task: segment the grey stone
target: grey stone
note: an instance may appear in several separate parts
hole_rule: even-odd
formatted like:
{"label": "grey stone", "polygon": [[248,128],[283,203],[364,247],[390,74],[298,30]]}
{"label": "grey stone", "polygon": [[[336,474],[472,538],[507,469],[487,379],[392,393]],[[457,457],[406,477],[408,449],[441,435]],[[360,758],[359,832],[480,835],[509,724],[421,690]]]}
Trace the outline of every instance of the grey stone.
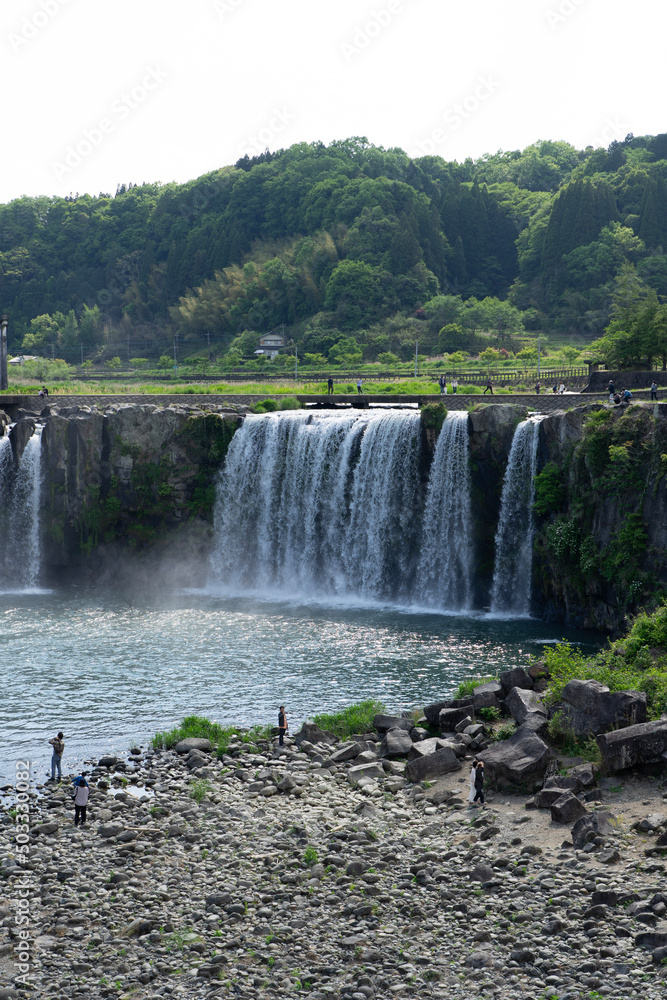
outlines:
{"label": "grey stone", "polygon": [[178,742],[174,748],[175,752],[179,754],[188,754],[193,750],[202,751],[208,753],[211,749],[211,743],[208,739],[193,737],[189,737]]}
{"label": "grey stone", "polygon": [[540,697],[535,691],[519,687],[513,687],[509,693],[505,701],[506,707],[518,725],[522,724],[529,713],[537,713],[542,715],[546,718],[547,713]]}
{"label": "grey stone", "polygon": [[312,744],[322,743],[329,744],[334,744],[337,742],[335,736],[330,732],[320,730],[316,723],[304,722],[300,730],[294,737],[294,744],[300,747],[306,740]]}
{"label": "grey stone", "polygon": [[635,725],[615,731],[598,735],[597,741],[602,757],[602,764],[605,771],[615,773],[645,763],[660,761],[661,756],[667,749],[667,718],[656,721]]}
{"label": "grey stone", "polygon": [[556,786],[543,789],[536,793],[534,800],[535,807],[539,809],[546,809],[551,807],[556,801],[567,793],[568,789]]}
{"label": "grey stone", "polygon": [[378,733],[384,734],[391,729],[402,729],[410,733],[415,728],[415,724],[413,720],[409,718],[392,716],[378,714],[374,716],[373,724]]}
{"label": "grey stone", "polygon": [[381,756],[393,757],[406,755],[411,751],[413,744],[414,731],[410,733],[403,729],[393,728],[387,731],[383,740],[380,746],[380,752]]}
{"label": "grey stone", "polygon": [[502,697],[506,698],[511,690],[516,687],[531,690],[534,685],[533,680],[527,672],[527,671],[520,667],[516,667],[501,673],[499,678],[502,691]]}
{"label": "grey stone", "polygon": [[599,810],[582,816],[573,825],[571,833],[574,846],[579,849],[583,848],[585,844],[591,842],[597,837],[606,837],[616,835],[620,830],[618,819],[610,812],[606,810]]}
{"label": "grey stone", "polygon": [[405,776],[409,781],[416,782],[440,776],[461,769],[461,763],[459,758],[451,747],[443,747],[428,755],[407,761]]}
{"label": "grey stone", "polygon": [[438,724],[439,716],[441,709],[451,707],[451,699],[436,702],[424,707],[424,715],[430,725],[436,727]]}
{"label": "grey stone", "polygon": [[347,773],[348,782],[352,785],[356,785],[362,778],[376,778],[384,776],[384,770],[381,763],[368,763],[357,765],[350,767]]}
{"label": "grey stone", "polygon": [[448,745],[445,741],[438,737],[432,737],[412,745],[408,753],[408,760],[415,760],[427,756]]}
{"label": "grey stone", "polygon": [[609,729],[630,726],[645,722],[647,717],[647,701],[645,693],[633,691],[610,692],[609,688],[597,681],[590,679],[586,680],[572,679],[564,688],[562,694],[562,713],[563,719],[577,737],[585,737],[599,734]]}
{"label": "grey stone", "polygon": [[473,693],[473,702],[474,710],[477,711],[481,708],[493,708],[500,709],[500,700],[502,693],[502,687],[498,682],[494,681],[475,687]]}
{"label": "grey stone", "polygon": [[554,822],[563,823],[573,823],[585,815],[588,811],[583,803],[571,791],[567,791],[551,804],[551,817]]}
{"label": "grey stone", "polygon": [[526,726],[520,726],[509,740],[499,741],[477,755],[484,761],[486,780],[504,785],[524,785],[531,791],[541,788],[550,756],[549,748],[539,737]]}
{"label": "grey stone", "polygon": [[651,931],[641,932],[635,936],[635,945],[642,948],[651,949],[667,947],[667,924],[663,923],[658,927]]}
{"label": "grey stone", "polygon": [[46,822],[32,826],[30,830],[31,835],[36,836],[49,836],[58,832],[59,826],[57,822],[53,821],[54,822]]}
{"label": "grey stone", "polygon": [[474,720],[469,718],[470,712],[470,706],[454,708],[442,708],[439,713],[438,719],[438,723],[441,733],[446,732],[450,733],[456,731],[456,726],[465,719],[469,719],[468,725]]}
{"label": "grey stone", "polygon": [[353,759],[360,753],[360,745],[354,741],[343,743],[337,750],[335,750],[328,759],[329,762],[338,763]]}

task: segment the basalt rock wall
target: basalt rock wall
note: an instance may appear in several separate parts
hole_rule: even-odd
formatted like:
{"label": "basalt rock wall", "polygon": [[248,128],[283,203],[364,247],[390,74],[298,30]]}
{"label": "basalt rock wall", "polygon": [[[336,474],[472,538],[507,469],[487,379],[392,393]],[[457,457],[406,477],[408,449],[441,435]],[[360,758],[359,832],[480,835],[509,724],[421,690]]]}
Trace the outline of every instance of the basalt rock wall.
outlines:
{"label": "basalt rock wall", "polygon": [[624,631],[628,616],[651,604],[667,587],[667,404],[612,407],[596,403],[546,417],[540,427],[539,471],[536,483],[537,526],[533,578],[535,612],[546,619],[614,633]]}
{"label": "basalt rock wall", "polygon": [[159,407],[149,404],[112,406],[103,411],[90,407],[55,408],[47,414],[42,436],[43,499],[42,518],[42,564],[45,581],[68,578],[82,582],[103,581],[140,564],[156,567],[168,560],[184,584],[193,582],[204,563],[210,540],[216,476],[233,435],[243,418],[236,412],[180,406]]}

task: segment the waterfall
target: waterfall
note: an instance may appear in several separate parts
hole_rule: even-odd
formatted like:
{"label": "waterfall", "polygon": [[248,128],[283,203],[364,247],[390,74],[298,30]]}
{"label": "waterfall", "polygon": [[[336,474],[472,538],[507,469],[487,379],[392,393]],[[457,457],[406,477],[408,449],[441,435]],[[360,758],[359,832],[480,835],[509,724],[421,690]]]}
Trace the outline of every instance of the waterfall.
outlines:
{"label": "waterfall", "polygon": [[500,513],[495,542],[495,562],[491,598],[491,612],[526,615],[530,612],[534,526],[533,512],[534,494],[534,479],[536,471],[539,434],[539,427],[542,417],[530,417],[517,426],[513,439],[503,484]]}
{"label": "waterfall", "polygon": [[420,559],[417,576],[417,596],[420,603],[449,610],[469,610],[471,605],[473,564],[473,549],[467,412],[454,411],[448,414],[439,435],[431,469],[426,497]]}
{"label": "waterfall", "polygon": [[10,581],[12,589],[30,589],[38,586],[40,567],[40,527],[39,523],[41,480],[40,468],[41,446],[41,427],[37,426],[34,433],[27,443],[18,467],[15,463],[9,436],[0,438],[0,565],[5,585]]}
{"label": "waterfall", "polygon": [[215,541],[212,555],[213,575],[226,586],[268,590],[289,595],[353,595],[374,600],[409,600],[417,562],[420,500],[419,459],[420,415],[412,411],[353,412],[323,416],[302,412],[249,416],[232,440],[218,486],[215,514]]}

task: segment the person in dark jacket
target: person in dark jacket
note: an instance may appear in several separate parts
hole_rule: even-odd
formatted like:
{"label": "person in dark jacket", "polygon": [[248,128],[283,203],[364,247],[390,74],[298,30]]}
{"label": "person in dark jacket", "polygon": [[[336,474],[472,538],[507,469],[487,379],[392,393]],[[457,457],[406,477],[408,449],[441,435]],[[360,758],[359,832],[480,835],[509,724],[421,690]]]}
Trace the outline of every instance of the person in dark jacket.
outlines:
{"label": "person in dark jacket", "polygon": [[485,801],[483,789],[484,783],[484,764],[480,760],[477,764],[475,778],[475,796],[473,802],[479,801],[484,809],[485,807]]}
{"label": "person in dark jacket", "polygon": [[280,706],[278,718],[279,738],[279,745],[284,745],[284,736],[288,728],[287,719],[284,706]]}

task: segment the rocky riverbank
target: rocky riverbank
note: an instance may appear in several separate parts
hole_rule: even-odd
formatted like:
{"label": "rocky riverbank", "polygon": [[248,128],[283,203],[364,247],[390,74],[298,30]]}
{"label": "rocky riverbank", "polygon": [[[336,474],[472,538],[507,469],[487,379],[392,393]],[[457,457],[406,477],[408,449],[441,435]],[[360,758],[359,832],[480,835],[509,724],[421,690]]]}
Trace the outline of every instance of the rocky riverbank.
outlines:
{"label": "rocky riverbank", "polygon": [[[611,817],[594,832],[552,818],[553,811],[518,790],[490,790],[486,810],[468,808],[469,762],[475,747],[490,761],[497,746],[483,729],[448,716],[440,746],[428,746],[429,734],[411,718],[376,717],[376,728],[342,743],[308,725],[284,748],[269,740],[233,740],[219,758],[206,741],[189,741],[172,751],[135,748],[126,759],[102,758],[93,769],[88,825],[75,830],[68,784],[38,788],[32,802],[29,863],[21,866],[11,814],[4,813],[0,830],[0,984],[0,997],[130,998],[298,997],[311,998],[522,998],[662,998],[667,987],[667,893],[664,864],[667,798],[664,770],[651,776],[637,771],[602,778],[590,764],[550,753],[544,784],[569,789],[588,816]],[[15,955],[21,941],[16,921],[19,886],[30,881],[30,989],[16,980]],[[438,758],[431,780],[419,780],[421,761]],[[442,714],[457,707],[428,706]]]}

